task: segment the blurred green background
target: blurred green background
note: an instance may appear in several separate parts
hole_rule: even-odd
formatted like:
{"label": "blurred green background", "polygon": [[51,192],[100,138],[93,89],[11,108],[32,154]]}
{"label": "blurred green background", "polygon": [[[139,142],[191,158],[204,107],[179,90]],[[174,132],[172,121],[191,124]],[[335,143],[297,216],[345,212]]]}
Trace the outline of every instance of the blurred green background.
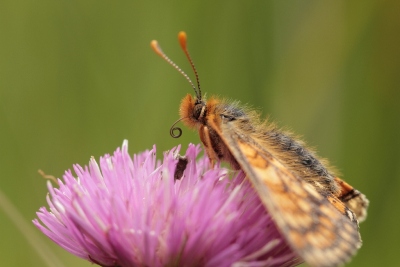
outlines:
{"label": "blurred green background", "polygon": [[[48,258],[54,253],[65,266],[92,266],[60,249],[37,230],[30,223],[39,207],[46,205],[45,197],[47,190],[45,182],[36,172],[40,168],[58,177],[75,163],[87,164],[90,158],[113,152],[125,138],[129,140],[131,153],[138,152],[157,144],[159,153],[181,143],[186,147],[189,142],[199,143],[198,135],[184,128],[183,138],[174,139],[169,136],[169,127],[178,117],[178,109],[181,98],[192,90],[183,77],[152,52],[148,42],[157,38],[166,53],[192,77],[192,72],[177,42],[177,32],[187,30],[190,51],[199,71],[203,91],[250,104],[280,124],[303,136],[310,145],[317,147],[320,155],[329,159],[343,174],[344,179],[366,194],[371,202],[368,220],[360,226],[364,244],[358,254],[348,266],[399,266],[400,217],[399,213],[400,175],[400,72],[400,1],[363,1],[359,4],[342,1],[108,1],[1,0],[0,8],[0,189],[20,213],[21,218],[6,210],[9,206],[2,195],[0,218],[0,258],[2,266],[45,266],[38,250]],[[31,232],[38,235],[40,241],[28,241]],[[14,220],[27,222],[28,228]]]}

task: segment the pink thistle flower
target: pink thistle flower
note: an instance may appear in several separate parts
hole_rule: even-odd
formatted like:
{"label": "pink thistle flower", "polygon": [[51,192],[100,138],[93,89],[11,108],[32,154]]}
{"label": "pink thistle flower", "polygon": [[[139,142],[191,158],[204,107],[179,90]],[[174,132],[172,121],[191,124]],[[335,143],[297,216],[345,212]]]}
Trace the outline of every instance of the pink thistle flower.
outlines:
{"label": "pink thistle flower", "polygon": [[143,266],[159,267],[171,266],[295,266],[302,262],[290,248],[281,235],[253,189],[241,172],[230,178],[226,169],[218,167],[210,168],[208,158],[202,157],[196,161],[201,146],[190,145],[186,153],[188,163],[181,178],[177,180],[174,176],[178,161],[176,156],[181,147],[174,148],[164,154],[163,162],[157,161],[155,156],[156,148],[130,157],[128,153],[128,144],[125,140],[121,149],[117,149],[112,156],[106,155],[100,159],[100,166],[92,157],[88,167],[73,165],[77,178],[68,169],[56,189],[48,182],[49,194],[47,198],[50,211],[43,207],[37,212],[38,218],[32,222],[46,235],[64,249],[77,256],[102,266],[120,266],[124,267]]}

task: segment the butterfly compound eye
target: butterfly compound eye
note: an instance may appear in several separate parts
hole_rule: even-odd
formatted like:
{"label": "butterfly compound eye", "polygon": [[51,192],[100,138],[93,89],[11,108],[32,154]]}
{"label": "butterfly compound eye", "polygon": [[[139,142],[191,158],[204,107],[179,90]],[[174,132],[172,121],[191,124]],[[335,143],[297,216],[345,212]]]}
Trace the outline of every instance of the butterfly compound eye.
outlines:
{"label": "butterfly compound eye", "polygon": [[200,103],[196,104],[193,111],[193,115],[194,119],[198,120],[202,120],[205,117],[206,113],[206,105],[205,107],[204,103]]}

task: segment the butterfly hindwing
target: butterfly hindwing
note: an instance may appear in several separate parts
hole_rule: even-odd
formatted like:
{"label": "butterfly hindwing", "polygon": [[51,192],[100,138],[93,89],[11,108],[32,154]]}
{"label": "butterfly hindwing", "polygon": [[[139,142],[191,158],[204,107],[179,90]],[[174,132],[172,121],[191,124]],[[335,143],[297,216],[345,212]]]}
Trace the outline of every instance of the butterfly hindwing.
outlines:
{"label": "butterfly hindwing", "polygon": [[341,190],[341,193],[339,197],[340,201],[341,201],[350,209],[355,213],[359,222],[363,222],[366,218],[367,214],[367,210],[369,203],[369,202],[365,195],[344,181],[337,177],[334,178]]}

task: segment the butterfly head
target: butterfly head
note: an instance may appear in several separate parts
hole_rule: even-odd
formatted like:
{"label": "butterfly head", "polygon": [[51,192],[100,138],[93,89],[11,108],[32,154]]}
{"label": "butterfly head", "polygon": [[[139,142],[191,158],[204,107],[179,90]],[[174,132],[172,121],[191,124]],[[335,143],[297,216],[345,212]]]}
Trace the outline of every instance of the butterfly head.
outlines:
{"label": "butterfly head", "polygon": [[192,95],[188,94],[187,96],[183,98],[180,107],[180,116],[183,120],[183,123],[189,127],[189,128],[193,128],[200,124],[204,124],[207,114],[207,105],[205,101],[196,97],[192,97]]}

